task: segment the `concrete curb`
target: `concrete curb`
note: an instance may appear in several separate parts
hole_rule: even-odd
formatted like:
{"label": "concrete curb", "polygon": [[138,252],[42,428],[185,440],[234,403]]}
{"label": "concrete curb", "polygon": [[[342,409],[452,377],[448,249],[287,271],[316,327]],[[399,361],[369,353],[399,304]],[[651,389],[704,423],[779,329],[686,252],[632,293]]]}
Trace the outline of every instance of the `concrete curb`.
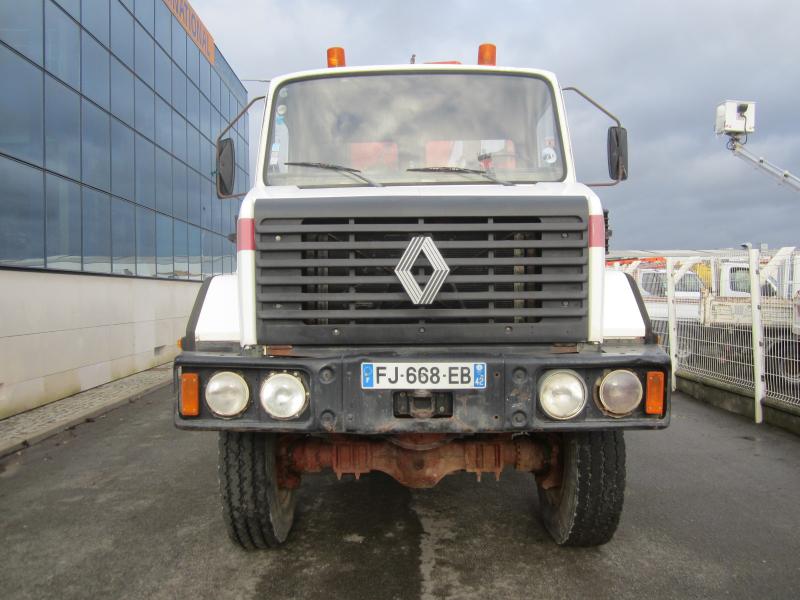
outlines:
{"label": "concrete curb", "polygon": [[[755,411],[754,402],[752,395],[746,395],[731,386],[714,385],[690,374],[678,373],[677,382],[677,390],[697,400],[705,402],[721,409],[753,419]],[[792,410],[782,410],[769,403],[764,403],[763,408],[764,422],[800,436],[800,415],[793,414]]]}
{"label": "concrete curb", "polygon": [[[53,420],[39,427],[34,427],[35,431],[23,435],[12,434],[9,438],[0,434],[0,459],[31,446],[66,430],[91,420],[132,402],[172,384],[171,374],[167,379],[133,390],[129,393],[104,404],[84,407],[79,405],[70,410],[67,414],[59,416]],[[125,385],[125,381],[142,374],[135,374],[120,380],[108,383],[75,395],[18,415],[13,416],[0,422],[0,429],[4,426],[13,425],[14,421],[27,418],[38,411],[45,411],[57,404],[73,400],[89,392],[96,392],[100,389],[106,389],[115,385]]]}

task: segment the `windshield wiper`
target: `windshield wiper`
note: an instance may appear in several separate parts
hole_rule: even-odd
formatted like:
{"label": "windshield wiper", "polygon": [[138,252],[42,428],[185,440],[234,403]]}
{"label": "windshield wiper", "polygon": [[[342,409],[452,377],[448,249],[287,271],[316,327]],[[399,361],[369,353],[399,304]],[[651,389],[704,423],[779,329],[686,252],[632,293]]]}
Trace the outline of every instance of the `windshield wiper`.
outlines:
{"label": "windshield wiper", "polygon": [[382,185],[362,174],[360,170],[350,167],[335,164],[319,162],[285,162],[284,165],[319,168],[331,170],[349,174],[356,178],[357,178],[371,186],[378,187],[382,187]]}
{"label": "windshield wiper", "polygon": [[478,174],[495,183],[507,186],[512,186],[514,183],[498,179],[494,175],[487,171],[478,169],[450,166],[437,166],[435,167],[431,167],[409,168],[405,171],[420,172],[441,172],[464,173]]}

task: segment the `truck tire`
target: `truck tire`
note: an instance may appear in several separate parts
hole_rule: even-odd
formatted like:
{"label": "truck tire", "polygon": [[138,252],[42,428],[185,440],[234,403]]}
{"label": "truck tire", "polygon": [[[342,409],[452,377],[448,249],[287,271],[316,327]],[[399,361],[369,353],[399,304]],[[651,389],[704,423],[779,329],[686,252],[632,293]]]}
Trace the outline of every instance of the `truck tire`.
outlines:
{"label": "truck tire", "polygon": [[224,519],[230,537],[238,545],[248,550],[276,547],[285,541],[293,524],[295,501],[294,489],[279,489],[276,476],[276,435],[263,433],[222,431],[219,436],[219,478]]}
{"label": "truck tire", "polygon": [[623,505],[625,482],[625,445],[622,431],[564,433],[560,453],[560,463],[563,469],[560,486],[549,489],[538,488],[542,517],[546,528],[557,544],[564,546],[595,546],[604,544],[611,540],[618,525]]}

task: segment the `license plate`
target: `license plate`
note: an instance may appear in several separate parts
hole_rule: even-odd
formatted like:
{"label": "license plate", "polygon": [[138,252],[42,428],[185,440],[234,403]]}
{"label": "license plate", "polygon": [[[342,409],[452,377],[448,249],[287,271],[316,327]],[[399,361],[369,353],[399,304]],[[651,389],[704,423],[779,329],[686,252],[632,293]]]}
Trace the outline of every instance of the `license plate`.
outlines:
{"label": "license plate", "polygon": [[370,362],[361,364],[361,389],[484,389],[486,385],[486,363],[447,362],[427,363],[379,363]]}

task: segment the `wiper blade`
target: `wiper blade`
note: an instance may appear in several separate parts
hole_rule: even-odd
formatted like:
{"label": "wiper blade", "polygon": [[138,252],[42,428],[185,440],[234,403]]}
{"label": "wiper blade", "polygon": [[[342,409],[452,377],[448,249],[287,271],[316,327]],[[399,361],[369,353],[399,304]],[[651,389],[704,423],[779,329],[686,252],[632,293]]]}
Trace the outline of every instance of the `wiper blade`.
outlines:
{"label": "wiper blade", "polygon": [[420,172],[441,172],[464,173],[478,174],[495,183],[507,186],[512,186],[514,183],[498,179],[491,173],[485,170],[451,166],[437,166],[433,167],[429,167],[409,168],[405,171]]}
{"label": "wiper blade", "polygon": [[336,164],[319,162],[285,162],[284,165],[307,167],[317,168],[337,171],[351,175],[367,183],[368,185],[376,187],[382,187],[382,185],[362,174],[360,170],[354,168]]}

